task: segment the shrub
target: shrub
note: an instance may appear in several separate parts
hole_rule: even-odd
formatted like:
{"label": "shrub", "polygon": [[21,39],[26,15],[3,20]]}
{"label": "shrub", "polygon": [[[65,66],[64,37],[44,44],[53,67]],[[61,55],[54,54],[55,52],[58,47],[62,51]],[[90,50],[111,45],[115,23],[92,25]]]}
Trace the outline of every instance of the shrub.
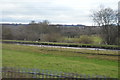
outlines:
{"label": "shrub", "polygon": [[94,42],[92,38],[93,37],[90,37],[86,35],[82,35],[81,37],[80,35],[79,42],[79,43],[88,44],[92,44]]}
{"label": "shrub", "polygon": [[52,42],[57,42],[61,39],[61,35],[58,33],[51,33],[49,34],[44,34],[43,39],[43,41]]}

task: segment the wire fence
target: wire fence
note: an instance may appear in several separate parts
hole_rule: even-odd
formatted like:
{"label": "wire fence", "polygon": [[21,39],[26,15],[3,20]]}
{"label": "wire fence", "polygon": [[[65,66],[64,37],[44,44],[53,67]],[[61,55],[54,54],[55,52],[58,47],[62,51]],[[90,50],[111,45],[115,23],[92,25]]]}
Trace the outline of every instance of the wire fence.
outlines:
{"label": "wire fence", "polygon": [[92,78],[101,78],[106,79],[111,77],[102,76],[98,75],[87,75],[83,74],[71,73],[67,73],[58,71],[44,70],[37,69],[23,68],[8,67],[2,67],[1,71],[2,69],[1,73],[2,71],[2,78],[74,78],[72,79],[81,78],[87,79]]}

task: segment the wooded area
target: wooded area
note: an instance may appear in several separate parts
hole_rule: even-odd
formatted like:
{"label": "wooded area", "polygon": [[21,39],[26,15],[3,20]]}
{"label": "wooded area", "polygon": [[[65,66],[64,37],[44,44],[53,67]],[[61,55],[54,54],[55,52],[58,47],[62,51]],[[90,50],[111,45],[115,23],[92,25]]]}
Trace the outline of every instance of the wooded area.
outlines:
{"label": "wooded area", "polygon": [[[28,24],[17,24],[17,26],[14,24],[6,24],[2,25],[2,39],[5,40],[21,40],[34,41],[51,42],[62,42],[77,43],[81,43],[90,44],[95,43],[94,39],[98,39],[97,44],[105,44],[105,43],[102,38],[105,34],[102,34],[101,29],[102,31],[102,27],[96,26],[85,26],[73,27],[75,26],[71,27],[61,26],[48,24],[48,23],[44,21],[39,23],[32,22]],[[117,44],[118,41],[116,40],[118,39],[117,32],[117,26],[110,26],[109,31],[109,35],[111,36],[112,42],[111,44]],[[100,40],[101,39],[103,40]]]}
{"label": "wooded area", "polygon": [[21,40],[34,41],[51,42],[63,42],[76,43],[93,44],[103,44],[116,45],[120,44],[119,32],[119,28],[120,28],[118,24],[119,24],[117,18],[118,20],[118,12],[110,8],[100,8],[100,10],[93,11],[91,15],[91,16],[93,20],[97,25],[95,26],[75,26],[73,25],[69,26],[57,24],[56,25],[50,24],[51,23],[47,20],[44,20],[40,22],[31,21],[29,24],[2,24],[2,39],[9,40]]}

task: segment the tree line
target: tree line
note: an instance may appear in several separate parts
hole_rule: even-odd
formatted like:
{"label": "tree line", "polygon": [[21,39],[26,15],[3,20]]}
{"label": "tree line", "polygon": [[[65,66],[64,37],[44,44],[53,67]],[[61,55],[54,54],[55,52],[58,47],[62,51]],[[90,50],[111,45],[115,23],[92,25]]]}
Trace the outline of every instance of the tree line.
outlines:
{"label": "tree line", "polygon": [[[91,16],[93,20],[97,25],[95,26],[86,26],[72,27],[68,27],[57,25],[51,25],[48,20],[44,20],[40,22],[31,21],[29,24],[25,25],[19,24],[18,26],[14,26],[2,25],[2,39],[13,40],[22,40],[37,41],[58,42],[69,42],[69,38],[75,39],[78,38],[78,39],[80,38],[81,39],[77,41],[73,41],[73,42],[84,43],[88,43],[88,44],[92,43],[90,36],[95,35],[96,35],[102,38],[102,44],[108,44],[112,45],[114,44],[118,44],[120,43],[119,32],[119,28],[120,28],[117,22],[117,17],[118,19],[117,12],[110,8],[101,8],[101,9],[97,11],[93,11],[91,15]],[[66,39],[67,37],[67,41]]]}
{"label": "tree line", "polygon": [[74,27],[75,26],[71,27],[68,27],[56,25],[51,25],[49,22],[49,21],[44,20],[44,21],[36,23],[35,21],[31,21],[30,23],[26,25],[22,25],[18,24],[18,26],[13,26],[3,25],[2,28],[2,34],[3,32],[2,37],[3,39],[18,40],[28,40],[35,41],[39,40],[42,41],[57,42],[62,42],[62,39],[65,38],[78,38],[82,35],[92,35],[99,34],[99,29],[98,27],[90,26],[86,26],[82,27],[84,26]]}

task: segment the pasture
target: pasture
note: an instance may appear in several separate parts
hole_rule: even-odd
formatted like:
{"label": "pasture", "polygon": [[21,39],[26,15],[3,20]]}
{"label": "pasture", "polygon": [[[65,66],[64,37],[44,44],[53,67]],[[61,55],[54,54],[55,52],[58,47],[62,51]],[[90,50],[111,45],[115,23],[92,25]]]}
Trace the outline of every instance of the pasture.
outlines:
{"label": "pasture", "polygon": [[[70,49],[52,48],[43,47],[27,46],[23,45],[9,44],[2,44],[2,64],[3,66],[16,67],[34,68],[43,69],[54,70],[66,72],[75,73],[85,74],[96,75],[102,75],[109,76],[114,78],[118,78],[118,57],[116,56],[99,55],[83,54],[77,53],[82,51],[80,50]],[[107,54],[109,54],[108,52]]]}

